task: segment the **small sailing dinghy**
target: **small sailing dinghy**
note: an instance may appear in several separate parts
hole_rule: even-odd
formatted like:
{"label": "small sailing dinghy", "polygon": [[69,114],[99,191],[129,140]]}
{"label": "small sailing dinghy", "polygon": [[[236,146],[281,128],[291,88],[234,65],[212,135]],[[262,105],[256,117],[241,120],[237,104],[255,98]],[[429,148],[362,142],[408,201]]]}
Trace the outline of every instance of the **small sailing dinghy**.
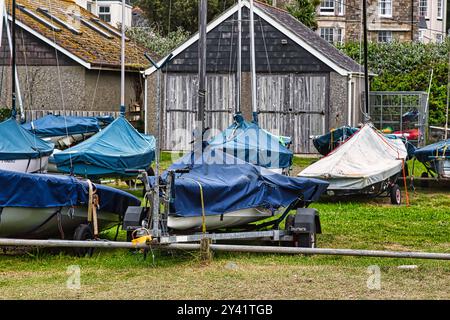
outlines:
{"label": "small sailing dinghy", "polygon": [[[320,180],[291,177],[275,173],[267,169],[253,165],[207,146],[204,151],[192,152],[175,163],[162,175],[162,179],[167,186],[168,182],[173,188],[173,200],[168,217],[168,227],[175,230],[198,230],[202,227],[203,211],[205,216],[205,223],[207,230],[211,230],[243,226],[247,224],[274,216],[287,210],[291,210],[317,200],[326,189],[329,183]],[[154,177],[149,177],[150,185],[154,185]]]}
{"label": "small sailing dinghy", "polygon": [[[326,156],[335,149],[352,137],[355,133],[359,131],[359,128],[352,127],[348,126],[344,126],[332,130],[324,135],[316,136],[312,137],[314,146],[318,152],[322,155]],[[417,148],[405,137],[400,137],[396,135],[392,134],[384,134],[386,138],[394,140],[399,140],[403,142],[407,150],[408,154],[408,159],[412,159]]]}
{"label": "small sailing dinghy", "polygon": [[[17,238],[52,238],[52,237],[69,239],[74,237],[76,229],[87,222],[87,215],[89,199],[89,186],[87,182],[76,179],[72,177],[41,174],[30,174],[4,171],[0,171],[0,237]],[[95,194],[99,197],[99,208],[97,213],[99,231],[106,229],[120,222],[128,206],[140,206],[140,200],[126,192],[105,186],[95,185]]]}
{"label": "small sailing dinghy", "polygon": [[112,117],[89,117],[67,116],[54,115],[50,114],[36,120],[23,124],[22,127],[43,139],[49,140],[55,144],[55,147],[62,150],[87,139],[102,129],[114,120]]}
{"label": "small sailing dinghy", "polygon": [[415,155],[417,160],[424,164],[428,172],[426,172],[421,176],[425,177],[429,174],[436,175],[441,178],[450,178],[450,138],[427,146],[420,149],[416,150]]}
{"label": "small sailing dinghy", "polygon": [[21,127],[13,117],[0,124],[0,170],[4,170],[31,173],[45,171],[47,167],[49,156],[53,153],[54,147],[53,143],[44,141]]}
{"label": "small sailing dinghy", "polygon": [[80,176],[96,178],[105,177],[120,177],[135,176],[136,173],[130,174],[129,170],[148,170],[155,156],[155,137],[144,135],[140,133],[122,116],[121,116],[99,133],[87,140],[75,146],[60,152],[54,154],[54,158],[58,171],[65,173],[72,173]]}
{"label": "small sailing dinghy", "polygon": [[380,133],[370,124],[366,124],[348,140],[333,151],[327,156],[314,163],[302,171],[298,176],[302,177],[323,179],[329,182],[328,194],[332,196],[342,196],[359,194],[372,195],[381,195],[385,193],[390,195],[393,204],[400,204],[401,198],[400,190],[396,182],[398,177],[402,174],[404,162],[407,157],[407,152],[405,147],[401,140],[397,139],[393,140],[386,137]]}
{"label": "small sailing dinghy", "polygon": [[210,149],[219,150],[246,162],[269,169],[275,172],[280,173],[287,170],[291,167],[293,159],[293,152],[287,148],[291,140],[286,137],[278,137],[263,129],[257,123],[245,121],[240,114],[235,116],[235,122],[220,134],[213,138],[209,143]]}

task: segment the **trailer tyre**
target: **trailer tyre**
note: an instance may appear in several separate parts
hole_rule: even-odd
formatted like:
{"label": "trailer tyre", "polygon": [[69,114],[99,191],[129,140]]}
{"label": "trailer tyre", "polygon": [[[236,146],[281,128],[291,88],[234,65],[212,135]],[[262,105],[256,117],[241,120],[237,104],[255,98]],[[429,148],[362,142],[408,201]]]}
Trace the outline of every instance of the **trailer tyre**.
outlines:
{"label": "trailer tyre", "polygon": [[391,204],[396,205],[400,205],[402,200],[401,192],[400,188],[398,184],[396,184],[392,186],[390,194],[391,200]]}
{"label": "trailer tyre", "polygon": [[[81,224],[75,229],[74,236],[75,237],[73,237],[75,241],[83,241],[90,240],[94,238],[92,229],[90,225],[86,224]],[[77,256],[82,257],[83,257],[87,255],[92,256],[94,249],[92,248],[74,248],[74,251]]]}

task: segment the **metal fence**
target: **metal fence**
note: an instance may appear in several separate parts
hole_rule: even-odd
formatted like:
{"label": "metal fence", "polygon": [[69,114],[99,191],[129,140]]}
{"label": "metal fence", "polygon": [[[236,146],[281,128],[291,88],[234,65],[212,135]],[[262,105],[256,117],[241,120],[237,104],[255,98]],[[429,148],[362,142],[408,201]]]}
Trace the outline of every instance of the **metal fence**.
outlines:
{"label": "metal fence", "polygon": [[390,132],[407,137],[410,141],[418,146],[424,146],[426,142],[428,127],[428,94],[425,92],[388,92],[377,91],[370,92],[369,115],[373,123],[377,128],[386,132]]}

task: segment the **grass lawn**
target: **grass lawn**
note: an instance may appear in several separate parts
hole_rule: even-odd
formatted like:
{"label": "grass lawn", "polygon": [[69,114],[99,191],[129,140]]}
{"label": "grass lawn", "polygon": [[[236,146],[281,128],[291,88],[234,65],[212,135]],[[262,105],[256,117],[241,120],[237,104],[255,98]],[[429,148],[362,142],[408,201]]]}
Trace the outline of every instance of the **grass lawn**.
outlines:
{"label": "grass lawn", "polygon": [[[0,255],[0,298],[8,299],[207,299],[450,299],[450,262],[444,261],[318,256],[298,256],[255,254],[216,253],[212,262],[206,265],[201,263],[197,252],[155,252],[144,261],[142,254],[121,250],[95,252],[92,258],[77,258],[66,252],[32,251],[25,253],[6,252]],[[446,189],[418,190],[410,194],[411,206],[392,207],[387,199],[379,199],[360,201],[317,203],[312,206],[320,210],[323,234],[318,236],[318,247],[399,250],[415,250],[450,253],[450,193]],[[67,272],[69,266],[78,266],[80,271],[80,289],[69,289],[66,284],[70,276]],[[380,289],[369,289],[367,283],[371,276],[368,268],[374,266],[380,268]],[[294,174],[316,159],[295,158]],[[170,155],[164,154],[162,158],[164,169],[170,164]],[[415,265],[415,268],[398,268],[405,265]],[[119,236],[124,239],[124,232]]]}

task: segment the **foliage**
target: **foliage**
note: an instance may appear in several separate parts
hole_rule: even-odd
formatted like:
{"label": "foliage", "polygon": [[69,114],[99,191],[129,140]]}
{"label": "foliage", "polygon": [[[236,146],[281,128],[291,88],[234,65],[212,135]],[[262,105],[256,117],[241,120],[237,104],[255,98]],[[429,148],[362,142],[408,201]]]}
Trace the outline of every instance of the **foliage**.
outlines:
{"label": "foliage", "polygon": [[175,30],[164,36],[151,27],[147,26],[141,27],[134,27],[127,29],[127,36],[134,40],[146,48],[152,53],[162,56],[166,54],[186,41],[189,35],[185,30],[180,27]]}
{"label": "foliage", "polygon": [[[175,32],[180,27],[192,34],[198,30],[198,0],[138,0],[137,5],[142,9],[149,20],[153,22],[152,25],[154,29],[160,34],[165,36],[172,32]],[[235,3],[235,0],[208,0],[208,21],[209,21]]]}
{"label": "foliage", "polygon": [[308,27],[312,28],[315,31],[318,27],[316,19],[316,13],[317,13],[316,9],[320,4],[320,0],[296,0],[287,6],[287,9],[291,15],[292,15]]}
{"label": "foliage", "polygon": [[[434,72],[429,103],[430,107],[430,125],[443,125],[445,122],[445,111],[447,100],[448,66],[449,43],[435,44],[425,44],[414,42],[399,43],[398,41],[391,43],[370,43],[368,46],[368,62],[370,71],[376,74],[371,83],[371,90],[378,91],[428,91],[431,72],[432,68]],[[363,64],[363,57],[359,43],[349,43],[338,47],[355,60]]]}
{"label": "foliage", "polygon": [[11,109],[5,108],[0,108],[0,121],[3,121],[9,118],[10,116],[11,118]]}
{"label": "foliage", "polygon": [[[137,0],[136,3],[144,12],[149,21],[153,22],[152,26],[155,31],[164,36],[176,31],[180,27],[191,34],[198,30],[198,0]],[[289,4],[286,8],[290,13],[308,27],[317,28],[316,15],[316,7],[320,4],[320,0],[296,0]],[[210,21],[236,3],[236,0],[208,0],[208,21]],[[271,5],[272,5],[274,0],[260,0]]]}

